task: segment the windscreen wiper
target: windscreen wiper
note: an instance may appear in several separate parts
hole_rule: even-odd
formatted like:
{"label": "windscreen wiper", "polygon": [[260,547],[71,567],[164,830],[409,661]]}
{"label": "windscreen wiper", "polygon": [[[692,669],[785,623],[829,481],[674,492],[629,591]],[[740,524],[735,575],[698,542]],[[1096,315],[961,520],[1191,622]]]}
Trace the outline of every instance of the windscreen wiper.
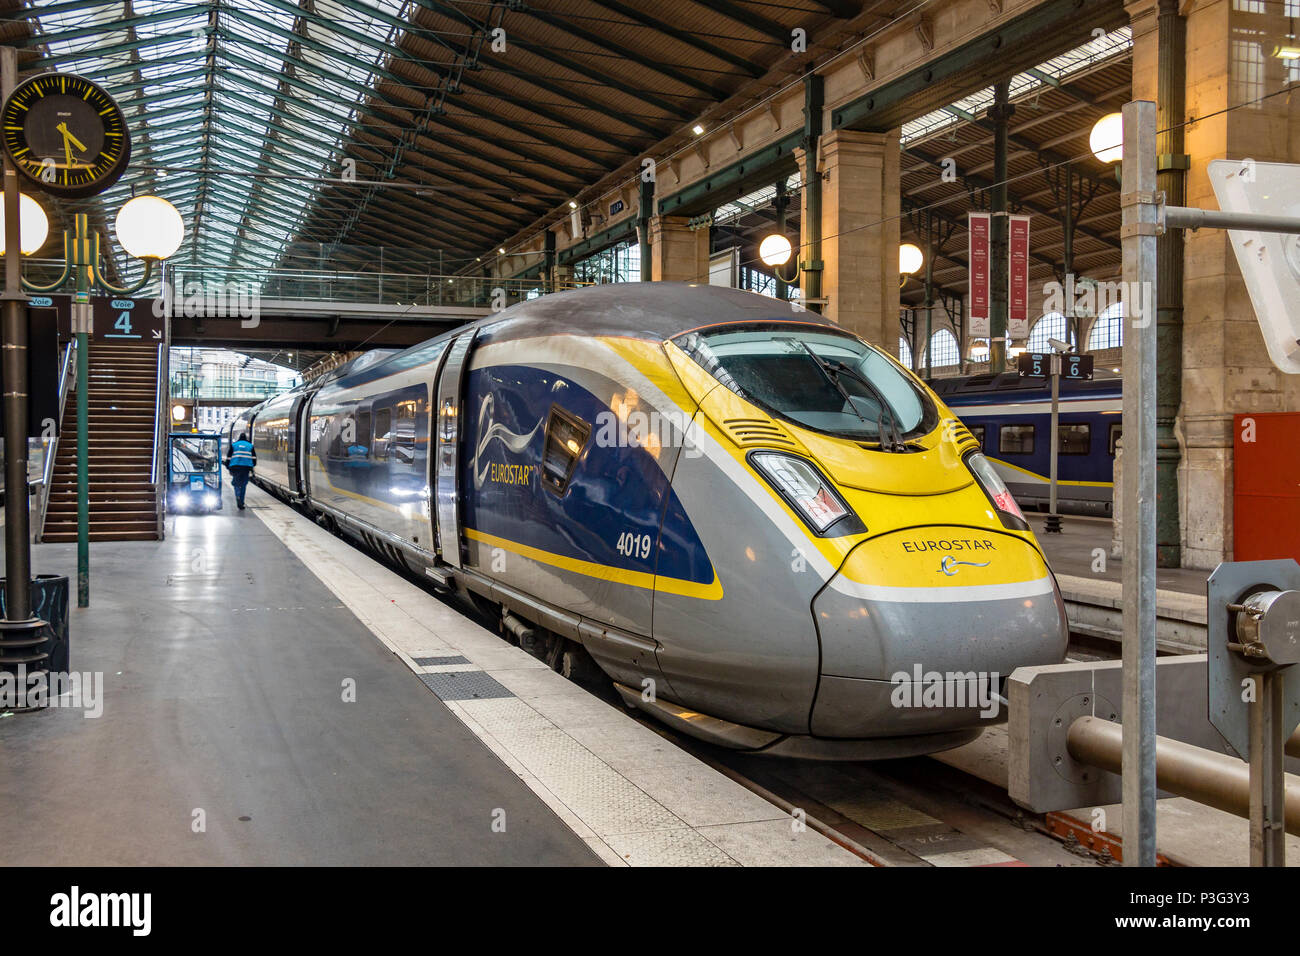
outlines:
{"label": "windscreen wiper", "polygon": [[[881,448],[893,452],[905,452],[907,449],[901,433],[892,407],[877,386],[857,370],[840,360],[823,360],[830,369],[837,374],[846,374],[866,388],[877,401],[882,410],[882,423],[887,412],[889,427],[887,440],[883,424],[879,424]],[[889,447],[885,448],[888,440]]]}
{"label": "windscreen wiper", "polygon": [[879,420],[874,423],[869,420],[856,405],[851,395],[839,380],[834,368],[823,358],[805,343],[793,337],[787,340],[792,342],[804,350],[812,359],[825,378],[839,393],[856,416],[867,426],[875,424],[879,435],[882,426]]}

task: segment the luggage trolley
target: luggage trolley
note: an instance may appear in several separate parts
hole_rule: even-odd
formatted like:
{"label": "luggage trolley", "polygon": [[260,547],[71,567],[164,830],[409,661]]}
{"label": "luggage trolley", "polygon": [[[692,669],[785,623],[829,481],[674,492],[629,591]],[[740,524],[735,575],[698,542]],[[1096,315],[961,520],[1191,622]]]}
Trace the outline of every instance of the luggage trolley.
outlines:
{"label": "luggage trolley", "polygon": [[200,514],[222,509],[222,466],[221,462],[222,438],[218,433],[177,432],[168,434],[168,457],[167,510],[177,513]]}

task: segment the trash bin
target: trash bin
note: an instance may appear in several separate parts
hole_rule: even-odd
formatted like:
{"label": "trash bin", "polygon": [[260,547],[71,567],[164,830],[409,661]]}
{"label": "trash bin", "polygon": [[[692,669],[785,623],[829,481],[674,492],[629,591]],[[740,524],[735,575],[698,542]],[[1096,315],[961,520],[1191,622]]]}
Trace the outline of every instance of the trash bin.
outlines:
{"label": "trash bin", "polygon": [[[69,634],[68,619],[69,597],[69,578],[62,575],[43,574],[35,576],[31,584],[32,614],[45,622],[39,634],[45,639],[42,644],[21,648],[6,648],[0,635],[0,666],[7,670],[15,670],[17,665],[8,661],[21,659],[26,662],[26,672],[40,671],[67,672],[69,667]],[[0,579],[0,617],[6,612],[5,602],[4,579]],[[32,662],[31,657],[40,654],[47,655]]]}

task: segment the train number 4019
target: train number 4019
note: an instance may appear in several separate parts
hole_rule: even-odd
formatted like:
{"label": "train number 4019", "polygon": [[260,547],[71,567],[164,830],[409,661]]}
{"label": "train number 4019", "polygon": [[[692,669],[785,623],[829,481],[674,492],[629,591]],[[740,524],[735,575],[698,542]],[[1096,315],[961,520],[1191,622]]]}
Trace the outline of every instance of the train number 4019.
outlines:
{"label": "train number 4019", "polygon": [[651,534],[638,534],[630,532],[623,532],[619,537],[616,546],[616,550],[623,555],[644,560],[649,558],[652,545]]}

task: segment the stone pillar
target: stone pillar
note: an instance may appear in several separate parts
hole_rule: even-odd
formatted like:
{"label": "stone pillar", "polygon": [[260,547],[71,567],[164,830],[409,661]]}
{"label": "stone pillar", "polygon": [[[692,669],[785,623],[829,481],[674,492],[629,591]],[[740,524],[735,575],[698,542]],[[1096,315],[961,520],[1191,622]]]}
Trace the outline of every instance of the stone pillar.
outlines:
{"label": "stone pillar", "polygon": [[[1300,382],[1275,370],[1268,359],[1253,309],[1226,232],[1219,230],[1184,231],[1182,326],[1181,412],[1175,425],[1185,452],[1178,473],[1182,566],[1208,570],[1233,556],[1232,417],[1234,413],[1300,410]],[[1186,22],[1185,137],[1183,146],[1191,161],[1186,178],[1186,205],[1218,209],[1208,175],[1208,162],[1218,159],[1300,163],[1300,101],[1285,95],[1268,96],[1287,86],[1287,62],[1274,55],[1274,46],[1291,45],[1280,5],[1234,4],[1229,0],[1195,0],[1181,5]],[[1159,0],[1133,0],[1126,5],[1133,29],[1133,98],[1158,100]]]}
{"label": "stone pillar", "polygon": [[822,226],[823,295],[827,300],[822,314],[896,356],[899,334],[899,288],[898,249],[900,241],[899,132],[877,133],[837,130],[823,135],[820,141],[821,171],[823,175]]}
{"label": "stone pillar", "polygon": [[709,260],[709,229],[703,228],[692,230],[687,226],[688,218],[656,215],[649,219],[651,268],[650,281],[682,281],[707,283]]}

